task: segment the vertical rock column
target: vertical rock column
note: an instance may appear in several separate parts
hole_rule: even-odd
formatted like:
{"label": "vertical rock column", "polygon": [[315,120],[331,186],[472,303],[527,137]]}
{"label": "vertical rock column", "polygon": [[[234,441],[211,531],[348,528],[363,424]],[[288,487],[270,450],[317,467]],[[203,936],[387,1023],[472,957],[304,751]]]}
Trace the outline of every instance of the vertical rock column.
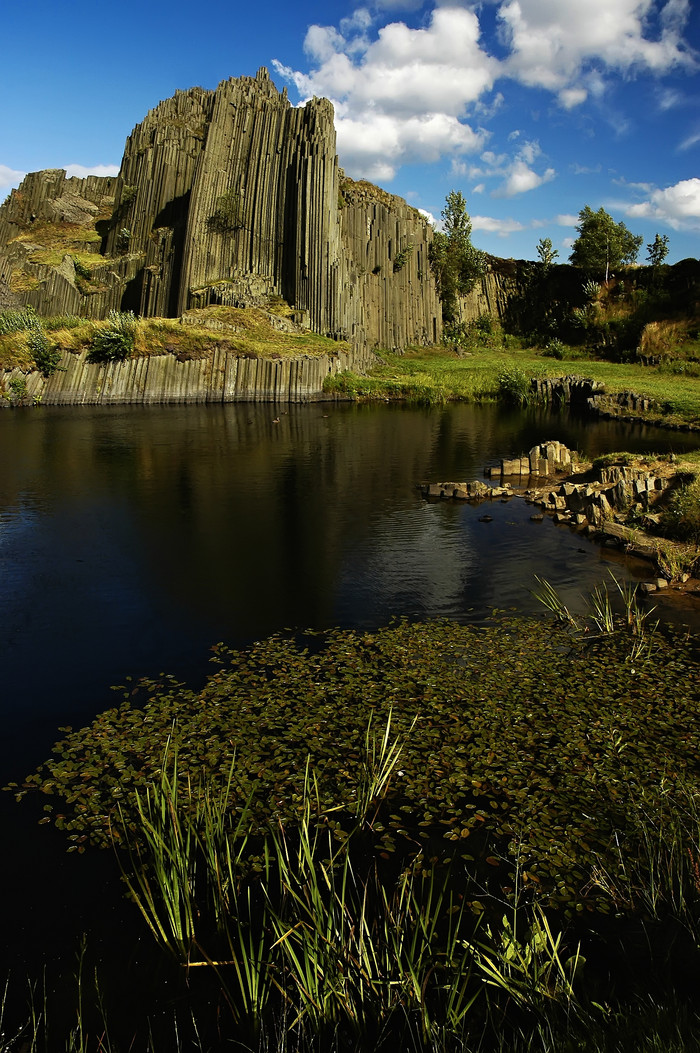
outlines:
{"label": "vertical rock column", "polygon": [[[325,100],[311,100],[304,108],[292,108],[285,92],[279,93],[263,67],[254,78],[243,77],[223,82],[216,90],[210,130],[193,187],[181,280],[178,314],[189,308],[195,291],[243,279],[252,274],[268,279],[270,291],[283,295],[291,304],[309,311],[311,327],[321,333],[336,327],[336,304],[328,303],[331,267],[337,266],[338,240],[335,217],[337,193],[337,169],[332,105]],[[229,221],[221,223],[220,210],[225,203]]]}
{"label": "vertical rock column", "polygon": [[125,304],[144,316],[175,314],[190,195],[198,162],[206,141],[214,94],[199,88],[193,88],[162,102],[135,128],[127,139],[116,191],[114,216],[105,245],[107,255],[129,254],[142,256],[143,270],[139,281],[131,291],[130,302]]}
{"label": "vertical rock column", "polygon": [[411,344],[426,345],[440,340],[442,332],[441,309],[428,257],[432,231],[429,222],[405,201],[367,183],[343,179],[343,203],[339,219],[343,249],[341,268],[342,294],[342,327],[348,338],[356,345],[389,349],[402,349]]}

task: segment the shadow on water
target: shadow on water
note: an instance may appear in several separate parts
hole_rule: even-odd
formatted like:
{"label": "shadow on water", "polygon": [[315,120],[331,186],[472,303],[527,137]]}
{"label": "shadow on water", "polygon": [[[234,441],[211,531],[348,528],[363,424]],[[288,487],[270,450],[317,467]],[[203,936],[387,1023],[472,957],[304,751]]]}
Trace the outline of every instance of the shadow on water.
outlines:
{"label": "shadow on water", "polygon": [[[536,574],[548,578],[571,607],[612,568],[623,577],[642,576],[649,571],[550,521],[531,523],[529,506],[518,500],[491,503],[492,523],[479,522],[483,508],[423,502],[415,486],[419,481],[481,478],[484,467],[554,437],[592,457],[614,449],[680,451],[693,445],[690,436],[539,411],[514,412],[495,407],[450,406],[438,409],[321,404],[302,407],[236,405],[55,409],[0,414],[0,581],[3,738],[0,744],[1,782],[21,778],[47,755],[61,725],[80,725],[116,701],[108,687],[128,677],[170,672],[195,684],[204,681],[211,644],[221,640],[238,647],[287,627],[378,627],[394,616],[483,621],[492,607],[537,610],[530,591]],[[16,802],[6,793],[0,801],[7,844],[13,845],[14,866],[3,868],[4,902],[11,904],[2,965],[15,971],[74,949],[77,933],[92,931],[97,954],[132,941],[112,860],[100,853],[66,856],[63,835],[36,824],[41,802]]]}

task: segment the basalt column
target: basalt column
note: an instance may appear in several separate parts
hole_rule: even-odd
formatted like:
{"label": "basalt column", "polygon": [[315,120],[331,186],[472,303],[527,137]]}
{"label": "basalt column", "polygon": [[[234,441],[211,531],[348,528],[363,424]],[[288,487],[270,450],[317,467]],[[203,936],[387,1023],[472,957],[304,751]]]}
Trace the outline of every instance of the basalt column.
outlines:
{"label": "basalt column", "polygon": [[116,191],[115,209],[105,247],[108,256],[128,255],[141,257],[142,267],[138,276],[125,292],[123,306],[145,316],[171,316],[176,313],[190,196],[197,166],[204,148],[213,104],[213,93],[194,87],[160,103],[133,131],[127,140]]}
{"label": "basalt column", "polygon": [[338,259],[337,198],[337,167],[332,105],[326,100],[313,99],[301,108],[292,108],[285,93],[278,93],[265,68],[254,78],[242,77],[224,82],[216,89],[210,129],[193,186],[180,288],[179,311],[210,302],[237,303],[238,291],[249,275],[256,275],[272,294],[279,294],[296,307],[308,311],[310,327],[320,333],[337,330],[337,296],[329,276]]}

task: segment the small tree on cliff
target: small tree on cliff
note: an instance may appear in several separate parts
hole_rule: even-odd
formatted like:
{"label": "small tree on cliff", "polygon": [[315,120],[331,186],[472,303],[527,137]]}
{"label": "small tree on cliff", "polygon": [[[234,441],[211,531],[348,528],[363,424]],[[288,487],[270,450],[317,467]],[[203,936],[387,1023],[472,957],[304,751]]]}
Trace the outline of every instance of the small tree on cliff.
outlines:
{"label": "small tree on cliff", "polygon": [[473,247],[471,240],[472,224],[467,210],[464,196],[458,191],[452,191],[447,195],[445,207],[441,213],[444,231],[435,231],[430,249],[430,260],[437,282],[445,321],[449,322],[455,320],[458,296],[467,294],[485,272],[486,266],[485,254]]}
{"label": "small tree on cliff", "polygon": [[646,246],[647,252],[647,261],[654,270],[662,264],[669,252],[669,237],[666,235],[661,235],[656,233],[654,241]]}
{"label": "small tree on cliff", "polygon": [[579,236],[574,243],[570,257],[571,263],[593,275],[605,276],[606,283],[611,269],[618,268],[621,264],[635,262],[644,237],[633,235],[623,223],[615,223],[611,216],[601,207],[596,213],[587,205],[579,212],[579,223],[576,228]]}
{"label": "small tree on cliff", "polygon": [[554,249],[550,238],[543,238],[538,241],[536,249],[539,261],[547,271],[559,255],[558,250]]}

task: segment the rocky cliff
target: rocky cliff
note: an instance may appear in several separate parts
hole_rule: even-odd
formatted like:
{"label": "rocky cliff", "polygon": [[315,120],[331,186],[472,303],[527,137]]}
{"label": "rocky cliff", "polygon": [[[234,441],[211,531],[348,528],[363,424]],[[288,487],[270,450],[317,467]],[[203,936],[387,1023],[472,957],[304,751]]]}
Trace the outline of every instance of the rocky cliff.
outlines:
{"label": "rocky cliff", "polygon": [[441,311],[427,256],[433,229],[423,216],[402,200],[367,184],[347,180],[338,168],[332,105],[316,97],[297,109],[276,89],[264,67],[256,76],[225,80],[214,92],[196,88],[177,93],[150,112],[128,137],[118,178],[69,180],[61,170],[31,174],[0,208],[0,278],[18,302],[32,304],[41,315],[70,313],[98,319],[112,309],[131,310],[145,317],[178,317],[188,310],[213,304],[255,305],[280,296],[295,309],[297,321],[318,333],[349,341],[355,349],[394,348],[433,342],[441,338]]}

